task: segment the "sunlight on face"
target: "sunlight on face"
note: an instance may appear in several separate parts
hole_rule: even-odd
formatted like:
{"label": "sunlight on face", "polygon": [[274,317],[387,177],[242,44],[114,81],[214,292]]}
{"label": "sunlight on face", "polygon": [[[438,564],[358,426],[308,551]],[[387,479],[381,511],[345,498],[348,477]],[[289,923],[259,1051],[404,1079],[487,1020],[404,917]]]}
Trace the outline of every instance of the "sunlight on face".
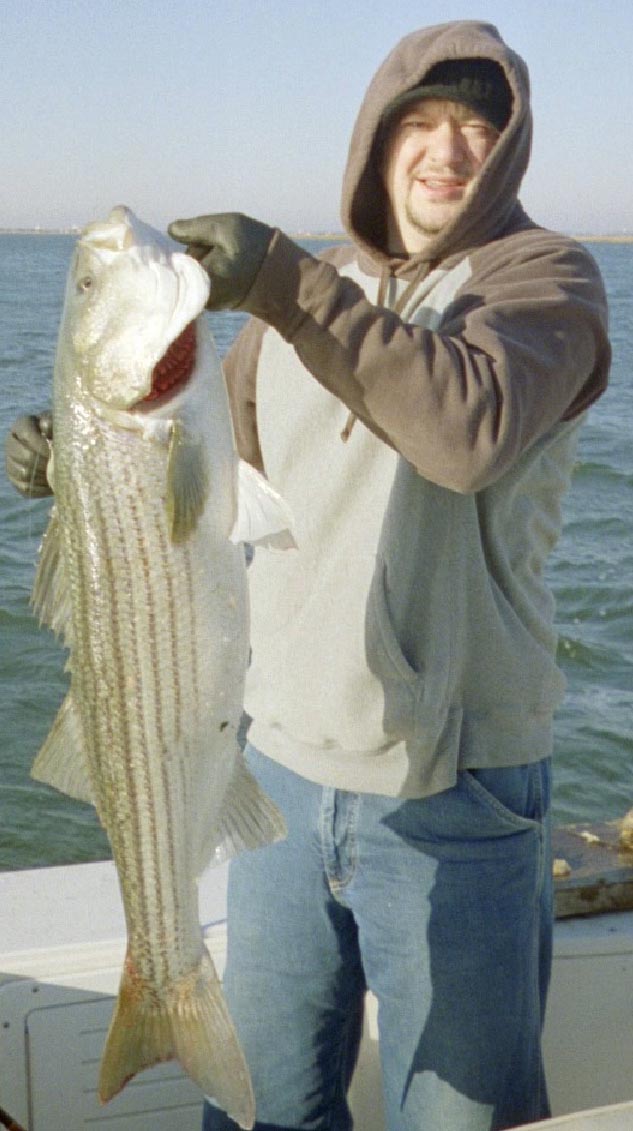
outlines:
{"label": "sunlight on face", "polygon": [[423,99],[407,109],[393,125],[388,136],[383,161],[383,177],[390,204],[389,232],[391,251],[412,254],[422,250],[453,218],[472,189],[474,181],[499,137],[499,131],[477,112],[461,103],[431,99]]}

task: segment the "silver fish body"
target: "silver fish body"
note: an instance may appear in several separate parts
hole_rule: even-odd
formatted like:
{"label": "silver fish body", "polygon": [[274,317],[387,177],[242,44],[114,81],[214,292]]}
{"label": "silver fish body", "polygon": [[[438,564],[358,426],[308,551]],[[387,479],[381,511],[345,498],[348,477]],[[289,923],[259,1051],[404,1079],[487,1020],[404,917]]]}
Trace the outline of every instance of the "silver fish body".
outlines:
{"label": "silver fish body", "polygon": [[[91,799],[108,834],[120,882],[128,933],[128,949],[118,1000],[102,1062],[99,1094],[105,1102],[142,1068],[175,1056],[193,1079],[244,1127],[253,1126],[254,1107],[249,1075],[199,926],[196,880],[209,861],[280,837],[284,822],[243,766],[237,742],[248,648],[248,605],[243,546],[230,539],[237,512],[238,466],[221,366],[201,312],[206,298],[206,278],[196,262],[168,248],[125,209],[116,209],[105,224],[90,226],[80,240],[69,278],[54,378],[54,513],[43,545],[33,600],[44,621],[63,634],[70,649],[71,689],[33,770],[35,776],[75,796]],[[154,327],[146,327],[146,312],[162,305]]]}

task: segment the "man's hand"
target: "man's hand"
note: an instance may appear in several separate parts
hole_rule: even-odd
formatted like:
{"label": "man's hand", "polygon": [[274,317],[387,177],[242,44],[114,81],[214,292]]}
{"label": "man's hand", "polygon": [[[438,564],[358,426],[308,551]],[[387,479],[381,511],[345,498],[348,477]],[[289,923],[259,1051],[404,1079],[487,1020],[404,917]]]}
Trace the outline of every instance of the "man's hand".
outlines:
{"label": "man's hand", "polygon": [[46,472],[51,450],[52,430],[52,413],[44,412],[38,415],[27,415],[19,417],[15,422],[5,444],[5,459],[7,476],[14,487],[24,496],[30,498],[40,498],[49,496],[53,493],[47,479]]}
{"label": "man's hand", "polygon": [[273,228],[239,213],[226,213],[174,221],[168,228],[169,234],[175,239],[187,245],[187,252],[201,263],[211,277],[211,290],[207,308],[213,310],[226,308],[239,309],[251,288],[266,255],[273,233]]}

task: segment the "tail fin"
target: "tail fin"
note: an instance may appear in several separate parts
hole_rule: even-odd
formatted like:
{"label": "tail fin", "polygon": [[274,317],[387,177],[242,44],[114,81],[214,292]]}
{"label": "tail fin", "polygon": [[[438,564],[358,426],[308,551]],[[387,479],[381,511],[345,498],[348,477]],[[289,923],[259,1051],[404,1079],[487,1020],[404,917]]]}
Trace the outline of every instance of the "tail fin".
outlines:
{"label": "tail fin", "polygon": [[163,994],[139,978],[128,955],[124,966],[119,994],[102,1058],[98,1094],[103,1103],[108,1102],[139,1072],[159,1062],[176,1059],[193,1081],[243,1128],[253,1128],[255,1116],[254,1100],[249,1072],[230,1017],[213,963],[205,949],[198,965]]}

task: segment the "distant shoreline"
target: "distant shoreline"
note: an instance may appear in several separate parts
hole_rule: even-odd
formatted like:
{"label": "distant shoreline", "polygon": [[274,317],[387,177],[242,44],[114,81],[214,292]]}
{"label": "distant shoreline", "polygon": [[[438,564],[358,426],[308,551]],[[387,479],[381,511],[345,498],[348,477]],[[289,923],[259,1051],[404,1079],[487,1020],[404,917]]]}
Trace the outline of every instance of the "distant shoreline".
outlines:
{"label": "distant shoreline", "polygon": [[[0,228],[0,235],[32,235],[36,236],[69,235],[78,236],[81,230],[78,225],[66,228]],[[633,234],[582,234],[572,236],[580,242],[593,243],[633,243]],[[294,234],[293,238],[297,240],[309,240],[317,242],[339,241],[349,239],[345,232],[300,232]]]}
{"label": "distant shoreline", "polygon": [[[28,228],[0,228],[0,235],[33,235],[37,236],[66,235],[79,235],[82,230],[81,226],[73,226],[65,228],[44,228],[40,227]],[[343,240],[348,238],[345,233],[339,232],[300,232],[291,237],[297,240],[327,241],[334,240]]]}
{"label": "distant shoreline", "polygon": [[76,226],[65,228],[55,228],[51,229],[41,228],[0,228],[0,235],[33,235],[37,236],[64,235],[79,235],[81,228]]}

